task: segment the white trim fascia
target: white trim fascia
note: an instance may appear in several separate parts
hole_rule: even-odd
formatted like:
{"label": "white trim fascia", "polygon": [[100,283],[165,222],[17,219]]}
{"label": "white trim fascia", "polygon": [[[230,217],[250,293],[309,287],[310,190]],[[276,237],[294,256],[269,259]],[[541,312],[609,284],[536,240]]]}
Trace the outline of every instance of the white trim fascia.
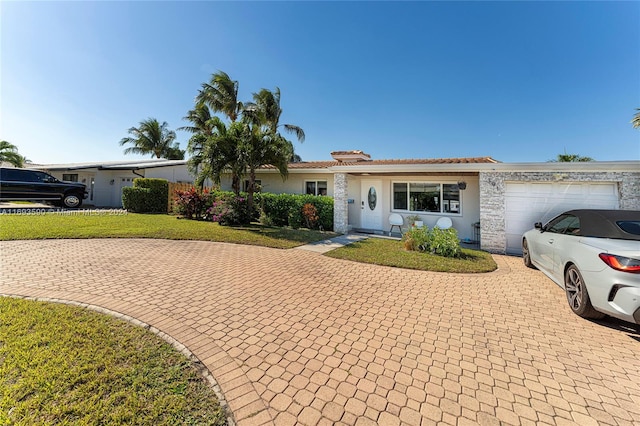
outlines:
{"label": "white trim fascia", "polygon": [[562,171],[587,172],[597,171],[610,172],[640,172],[640,161],[604,161],[602,162],[562,162],[528,163],[458,163],[436,164],[407,164],[373,165],[332,166],[327,169],[334,173],[374,173],[449,172],[509,172]]}
{"label": "white trim fascia", "polygon": [[[315,168],[301,169],[295,168],[297,169],[288,169],[288,175],[295,174],[329,174],[333,175],[336,172],[327,168]],[[258,174],[279,174],[279,171],[276,169],[257,169],[256,172]]]}

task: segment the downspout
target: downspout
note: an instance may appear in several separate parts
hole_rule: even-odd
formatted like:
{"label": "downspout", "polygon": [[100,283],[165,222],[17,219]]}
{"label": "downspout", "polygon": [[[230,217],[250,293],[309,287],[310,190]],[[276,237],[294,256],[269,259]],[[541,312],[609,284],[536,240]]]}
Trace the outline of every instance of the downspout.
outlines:
{"label": "downspout", "polygon": [[138,173],[137,173],[135,169],[132,169],[131,171],[133,174],[142,178],[145,178],[145,176]]}

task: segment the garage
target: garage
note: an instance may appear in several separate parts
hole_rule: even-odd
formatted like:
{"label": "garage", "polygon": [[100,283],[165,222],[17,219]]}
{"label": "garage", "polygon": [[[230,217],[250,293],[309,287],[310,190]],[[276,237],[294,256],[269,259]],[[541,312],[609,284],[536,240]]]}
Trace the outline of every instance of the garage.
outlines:
{"label": "garage", "polygon": [[505,182],[505,216],[506,250],[507,254],[521,254],[521,239],[524,232],[532,228],[535,222],[545,222],[566,210],[585,208],[619,209],[619,194],[617,182],[582,182]]}

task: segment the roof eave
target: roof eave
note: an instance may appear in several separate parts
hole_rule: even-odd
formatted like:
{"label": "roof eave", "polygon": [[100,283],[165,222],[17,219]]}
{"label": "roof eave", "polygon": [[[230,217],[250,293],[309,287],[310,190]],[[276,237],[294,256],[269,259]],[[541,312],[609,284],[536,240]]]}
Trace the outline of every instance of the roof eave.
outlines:
{"label": "roof eave", "polygon": [[640,172],[640,161],[608,161],[606,162],[568,162],[526,163],[465,163],[423,164],[406,164],[378,165],[368,164],[331,166],[327,169],[334,173],[361,173],[426,172],[489,172],[493,171],[500,172],[527,172],[538,171],[542,172],[565,171],[574,171],[578,172],[591,171],[604,172],[608,171],[625,172]]}

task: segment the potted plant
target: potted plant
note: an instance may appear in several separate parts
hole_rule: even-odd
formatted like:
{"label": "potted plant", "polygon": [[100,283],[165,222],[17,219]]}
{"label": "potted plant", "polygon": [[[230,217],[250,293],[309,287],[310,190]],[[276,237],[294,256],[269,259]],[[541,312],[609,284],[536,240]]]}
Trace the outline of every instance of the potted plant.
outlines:
{"label": "potted plant", "polygon": [[411,215],[406,218],[409,225],[413,227],[417,227],[419,228],[423,227],[424,224],[419,215]]}

